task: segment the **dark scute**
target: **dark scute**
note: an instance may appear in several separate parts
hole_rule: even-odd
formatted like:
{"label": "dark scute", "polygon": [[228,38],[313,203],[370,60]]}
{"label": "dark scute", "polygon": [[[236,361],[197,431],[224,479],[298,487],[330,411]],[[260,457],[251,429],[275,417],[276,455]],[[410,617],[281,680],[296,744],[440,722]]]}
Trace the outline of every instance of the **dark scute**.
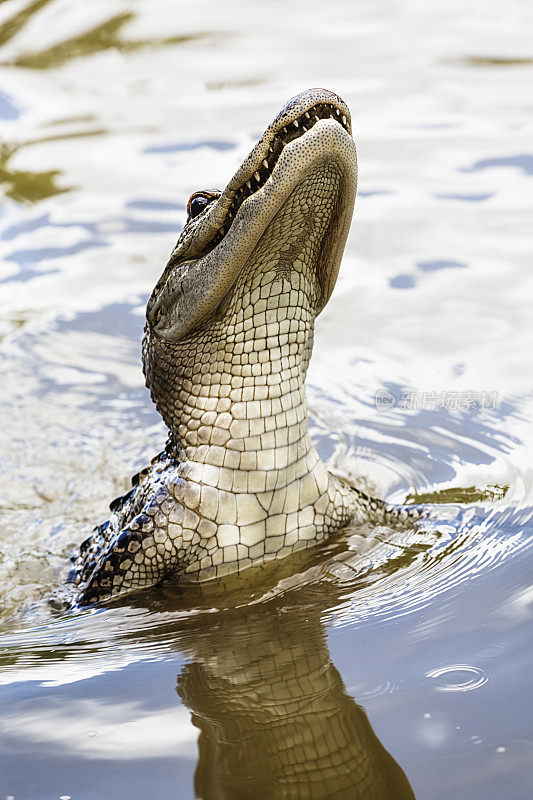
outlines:
{"label": "dark scute", "polygon": [[134,493],[133,489],[126,494],[116,498],[110,503],[109,509],[113,512],[117,510],[127,503],[132,497]]}

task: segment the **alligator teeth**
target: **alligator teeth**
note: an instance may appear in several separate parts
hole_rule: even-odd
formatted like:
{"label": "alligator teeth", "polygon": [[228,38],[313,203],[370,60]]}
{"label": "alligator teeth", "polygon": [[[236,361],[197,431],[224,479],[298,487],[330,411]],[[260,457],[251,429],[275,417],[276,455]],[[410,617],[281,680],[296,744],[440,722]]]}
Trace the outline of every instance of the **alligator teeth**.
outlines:
{"label": "alligator teeth", "polygon": [[[262,160],[261,170],[263,166],[267,173],[263,178],[258,170],[253,173],[253,177],[258,185],[267,178],[281,152],[287,143],[283,137],[289,133],[288,127],[299,129],[301,134],[305,133],[317,122],[322,118],[326,119],[337,118],[347,128],[348,124],[346,115],[342,114],[341,110],[330,104],[320,104],[303,113],[299,120],[294,120],[278,132],[272,145],[268,145],[268,156]],[[250,179],[235,192],[234,198],[229,207],[227,216],[228,222],[228,228],[240,205],[255,189],[252,185],[252,179]],[[226,228],[222,226],[215,236],[218,240],[226,235]],[[273,153],[273,159],[269,155]],[[304,120],[308,122],[304,125]]]}

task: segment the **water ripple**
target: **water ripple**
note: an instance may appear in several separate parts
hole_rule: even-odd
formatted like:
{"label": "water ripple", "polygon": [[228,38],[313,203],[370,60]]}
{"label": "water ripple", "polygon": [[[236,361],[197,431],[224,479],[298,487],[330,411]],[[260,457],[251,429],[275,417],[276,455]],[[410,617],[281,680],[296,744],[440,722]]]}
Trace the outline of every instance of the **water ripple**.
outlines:
{"label": "water ripple", "polygon": [[[474,508],[434,509],[434,517],[424,521],[416,535],[409,531],[403,534],[393,531],[366,554],[354,556],[348,567],[360,578],[347,579],[347,565],[342,566],[346,586],[350,588],[350,596],[330,616],[334,626],[371,624],[404,616],[435,602],[439,596],[454,594],[460,586],[501,566],[508,560],[531,547],[531,538],[527,531],[520,530],[502,535],[501,530],[512,522],[513,510],[493,512],[483,517]],[[327,571],[335,573],[330,565]]]}
{"label": "water ripple", "polygon": [[479,688],[487,683],[489,679],[486,673],[481,668],[468,665],[457,664],[437,668],[427,672],[426,677],[434,680],[434,687],[436,691],[449,692],[460,692],[471,691]]}

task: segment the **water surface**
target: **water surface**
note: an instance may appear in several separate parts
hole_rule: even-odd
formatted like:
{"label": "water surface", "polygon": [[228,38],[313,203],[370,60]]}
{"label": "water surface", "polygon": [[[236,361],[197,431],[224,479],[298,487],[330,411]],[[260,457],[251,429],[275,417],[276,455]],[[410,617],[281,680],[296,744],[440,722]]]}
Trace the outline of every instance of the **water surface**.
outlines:
{"label": "water surface", "polygon": [[[166,0],[97,0],[83,7],[71,0],[16,0],[0,3],[0,359],[2,368],[0,534],[0,794],[20,799],[160,796],[213,798],[322,797],[524,800],[532,795],[533,733],[526,700],[531,691],[533,476],[532,466],[531,311],[532,126],[527,91],[533,77],[531,4],[408,2],[247,2],[174,4]],[[160,450],[166,434],[143,385],[139,354],[145,304],[184,222],[186,199],[195,189],[222,186],[287,98],[315,84],[336,90],[351,106],[360,168],[356,213],[337,288],[319,320],[308,384],[313,439],[331,468],[392,501],[426,502],[434,511],[423,531],[398,534],[368,526],[278,565],[220,585],[179,591],[171,586],[101,608],[68,614],[61,600],[68,557],[139,468]],[[359,556],[363,534],[375,545]]]}

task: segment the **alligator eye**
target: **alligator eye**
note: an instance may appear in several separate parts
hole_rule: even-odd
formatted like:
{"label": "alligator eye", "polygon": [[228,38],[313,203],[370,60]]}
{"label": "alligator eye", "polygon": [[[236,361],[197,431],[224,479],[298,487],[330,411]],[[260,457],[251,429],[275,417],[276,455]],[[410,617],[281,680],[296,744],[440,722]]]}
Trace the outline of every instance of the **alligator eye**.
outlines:
{"label": "alligator eye", "polygon": [[198,216],[203,210],[220,196],[220,191],[200,191],[192,194],[188,202],[187,207],[188,221]]}
{"label": "alligator eye", "polygon": [[213,197],[210,195],[202,193],[196,193],[191,196],[188,203],[187,210],[189,219],[196,217],[205,209],[208,204],[212,201]]}

